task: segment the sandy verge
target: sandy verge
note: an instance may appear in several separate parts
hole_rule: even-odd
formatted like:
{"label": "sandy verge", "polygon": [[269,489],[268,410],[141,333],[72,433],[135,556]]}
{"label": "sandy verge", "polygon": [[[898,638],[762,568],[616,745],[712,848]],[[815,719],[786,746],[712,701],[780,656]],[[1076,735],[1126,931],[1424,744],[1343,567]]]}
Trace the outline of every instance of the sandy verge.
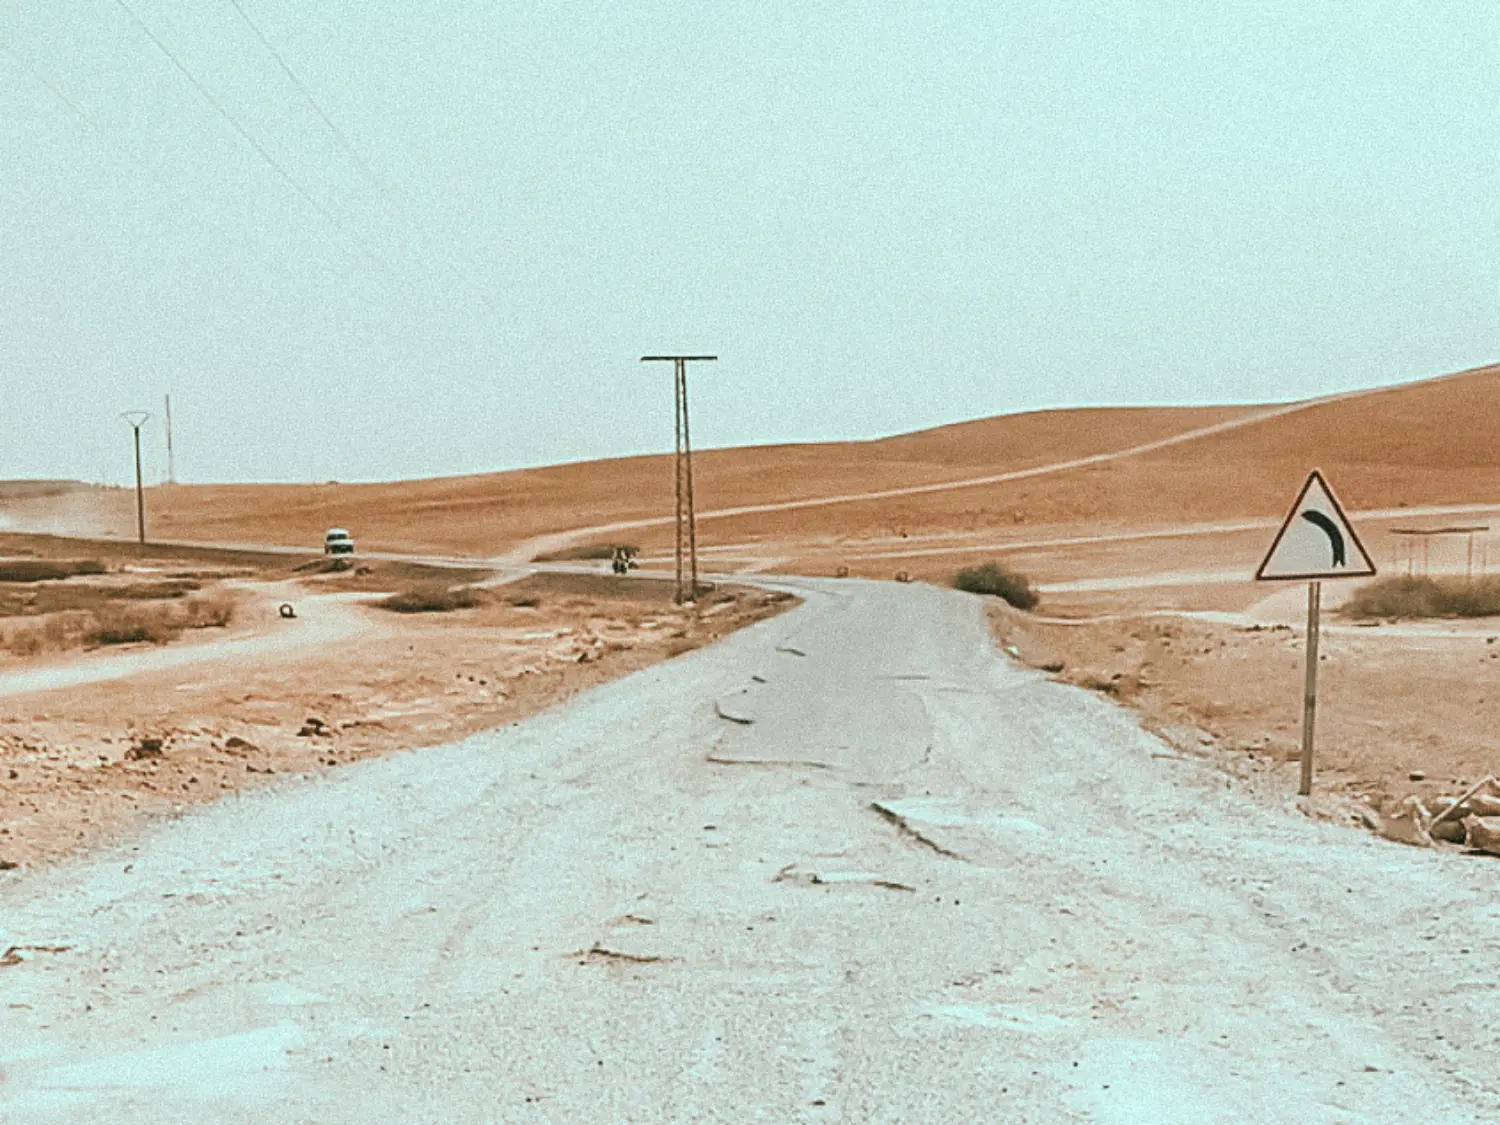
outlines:
{"label": "sandy verge", "polygon": [[[168,816],[283,775],[316,773],[375,755],[443,743],[524,718],[578,692],[702,645],[785,607],[791,599],[758,591],[726,590],[707,596],[696,609],[672,606],[668,584],[641,580],[622,583],[580,576],[541,576],[503,589],[482,607],[442,614],[400,615],[345,599],[340,613],[356,615],[359,628],[330,634],[325,644],[240,650],[230,659],[203,659],[125,678],[0,697],[0,863],[19,866],[47,862],[129,832],[147,819]],[[174,650],[133,646],[149,659]]]}
{"label": "sandy verge", "polygon": [[[1269,796],[1295,794],[1300,753],[1304,631],[1283,624],[1233,623],[1182,617],[1137,614],[1064,622],[1032,617],[992,604],[989,615],[997,640],[1023,661],[1054,673],[1061,680],[1100,692],[1137,712],[1145,724],[1181,752],[1210,757]],[[1314,809],[1332,817],[1361,821],[1360,806],[1386,811],[1408,793],[1427,798],[1456,792],[1471,782],[1500,771],[1500,751],[1492,735],[1500,724],[1500,620],[1359,627],[1335,615],[1326,620],[1321,650]]]}

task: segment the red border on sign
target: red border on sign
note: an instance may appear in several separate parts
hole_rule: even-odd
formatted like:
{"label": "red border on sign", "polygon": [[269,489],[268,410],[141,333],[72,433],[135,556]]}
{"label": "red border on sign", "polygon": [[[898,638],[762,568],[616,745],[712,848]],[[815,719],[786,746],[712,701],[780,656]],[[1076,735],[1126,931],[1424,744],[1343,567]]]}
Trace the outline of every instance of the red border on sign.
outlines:
{"label": "red border on sign", "polygon": [[[1254,581],[1318,581],[1331,579],[1375,576],[1377,572],[1373,559],[1360,540],[1355,529],[1328,483],[1319,470],[1314,469],[1308,477],[1281,526],[1270,548],[1255,573]],[[1275,554],[1292,522],[1296,517],[1315,480],[1321,485],[1369,570],[1304,574],[1265,576],[1264,571]]]}

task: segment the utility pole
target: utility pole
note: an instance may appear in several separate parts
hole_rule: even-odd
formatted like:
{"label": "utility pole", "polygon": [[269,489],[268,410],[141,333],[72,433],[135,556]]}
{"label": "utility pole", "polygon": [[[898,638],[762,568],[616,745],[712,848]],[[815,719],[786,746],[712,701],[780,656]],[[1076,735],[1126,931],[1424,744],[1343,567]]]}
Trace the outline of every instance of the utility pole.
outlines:
{"label": "utility pole", "polygon": [[175,462],[173,448],[173,428],[170,396],[168,392],[165,396],[165,419],[167,463],[167,483],[176,484],[175,469]]}
{"label": "utility pole", "polygon": [[132,427],[134,435],[138,538],[139,543],[144,546],[146,542],[141,451],[141,428],[150,417],[149,412],[139,411],[122,412],[121,417]]}
{"label": "utility pole", "polygon": [[[679,604],[696,600],[698,589],[698,577],[691,446],[689,428],[686,370],[688,362],[716,362],[717,356],[691,355],[654,355],[642,357],[642,362],[672,361],[674,366],[675,445],[674,471],[676,504],[675,525],[675,600]],[[688,585],[684,584],[685,565],[688,573]]]}

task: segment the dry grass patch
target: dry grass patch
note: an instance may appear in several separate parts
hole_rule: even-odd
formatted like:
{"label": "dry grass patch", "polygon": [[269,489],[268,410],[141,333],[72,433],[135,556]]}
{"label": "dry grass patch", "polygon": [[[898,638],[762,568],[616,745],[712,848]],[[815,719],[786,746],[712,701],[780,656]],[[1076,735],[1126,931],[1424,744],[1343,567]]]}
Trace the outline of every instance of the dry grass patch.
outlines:
{"label": "dry grass patch", "polygon": [[1343,608],[1345,615],[1361,619],[1474,618],[1500,615],[1500,578],[1491,577],[1469,580],[1458,578],[1434,578],[1422,576],[1399,576],[1380,580],[1361,587]]}
{"label": "dry grass patch", "polygon": [[0,646],[14,655],[25,658],[44,653],[135,643],[166,644],[176,639],[189,630],[227,626],[233,619],[236,603],[228,594],[216,594],[169,603],[108,604],[91,609],[61,612],[0,632]]}
{"label": "dry grass patch", "polygon": [[0,560],[0,582],[31,583],[61,580],[80,575],[101,575],[106,573],[106,566],[97,560],[12,558]]}
{"label": "dry grass patch", "polygon": [[384,599],[378,603],[382,608],[402,613],[446,612],[476,607],[484,603],[486,599],[482,592],[474,587],[437,582],[424,582],[414,584]]}

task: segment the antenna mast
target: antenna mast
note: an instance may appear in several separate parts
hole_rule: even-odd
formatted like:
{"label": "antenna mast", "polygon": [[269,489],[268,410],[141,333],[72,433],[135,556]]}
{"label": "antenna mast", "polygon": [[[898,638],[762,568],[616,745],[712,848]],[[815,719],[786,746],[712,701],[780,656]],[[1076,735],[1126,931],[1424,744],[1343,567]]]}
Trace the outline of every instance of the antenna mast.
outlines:
{"label": "antenna mast", "polygon": [[167,481],[170,485],[176,483],[174,454],[173,447],[172,413],[171,409],[170,392],[165,397],[165,419],[167,462]]}

